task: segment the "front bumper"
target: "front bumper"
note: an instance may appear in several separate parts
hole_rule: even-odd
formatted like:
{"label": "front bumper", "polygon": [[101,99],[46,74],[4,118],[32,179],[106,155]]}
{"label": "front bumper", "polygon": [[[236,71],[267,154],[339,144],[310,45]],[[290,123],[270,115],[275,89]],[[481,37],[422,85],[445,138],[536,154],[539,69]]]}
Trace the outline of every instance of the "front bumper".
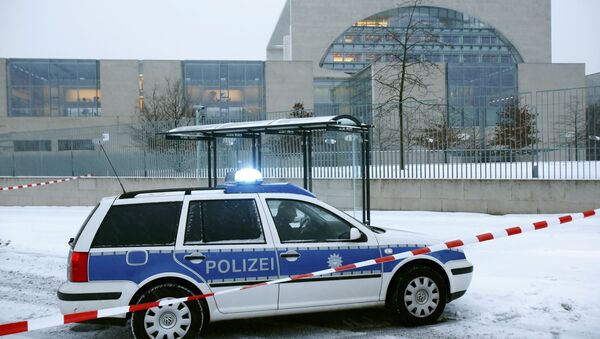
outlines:
{"label": "front bumper", "polygon": [[[57,294],[59,301],[59,306],[61,313],[66,314],[90,311],[101,309],[128,305],[138,288],[136,284],[130,281],[112,281],[108,282],[94,282],[78,283],[66,282],[59,287]],[[115,317],[120,318],[126,318],[126,313]]]}
{"label": "front bumper", "polygon": [[458,260],[450,261],[445,264],[445,267],[450,284],[450,301],[456,299],[460,297],[465,293],[469,286],[471,282],[473,274],[473,266],[468,260],[464,259],[465,260]]}

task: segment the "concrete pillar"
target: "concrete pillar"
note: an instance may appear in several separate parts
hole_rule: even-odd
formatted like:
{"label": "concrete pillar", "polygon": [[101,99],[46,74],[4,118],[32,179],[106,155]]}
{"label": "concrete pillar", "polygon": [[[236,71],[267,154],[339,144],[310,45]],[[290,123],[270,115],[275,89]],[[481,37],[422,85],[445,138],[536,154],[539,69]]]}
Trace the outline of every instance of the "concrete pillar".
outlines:
{"label": "concrete pillar", "polygon": [[8,89],[7,76],[7,70],[6,66],[7,62],[6,59],[0,59],[0,117],[8,117],[8,102],[7,93]]}

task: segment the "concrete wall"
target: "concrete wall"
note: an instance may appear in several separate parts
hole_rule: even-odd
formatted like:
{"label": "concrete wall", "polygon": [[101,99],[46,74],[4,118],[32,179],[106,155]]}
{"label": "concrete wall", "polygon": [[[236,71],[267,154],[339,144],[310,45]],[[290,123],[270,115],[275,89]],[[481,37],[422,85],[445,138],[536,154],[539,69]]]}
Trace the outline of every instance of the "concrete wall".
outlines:
{"label": "concrete wall", "polygon": [[[565,213],[597,208],[600,200],[600,181],[475,180],[371,180],[372,210],[404,210],[462,212],[474,212],[496,214],[523,213]],[[87,178],[71,182],[57,184],[39,188],[33,188],[11,191],[0,191],[0,206],[48,205],[62,206],[81,205],[94,205],[100,198],[120,194],[121,190],[115,178]],[[351,208],[353,201],[352,180],[317,180],[313,182],[314,192],[320,199],[340,208]],[[124,178],[123,183],[127,190],[149,189],[175,187],[195,187],[207,185],[205,180],[188,179]],[[45,181],[50,179],[29,177],[27,178],[0,178],[0,187]]]}
{"label": "concrete wall", "polygon": [[[548,149],[564,142],[565,130],[574,127],[570,125],[573,121],[574,112],[584,112],[586,101],[586,93],[582,90],[575,90],[585,86],[585,64],[518,64],[518,77],[519,93],[525,93],[523,104],[536,107],[539,117],[537,121],[540,141],[539,146],[543,149]],[[544,155],[559,160],[566,160],[569,155],[569,152],[549,152]]]}
{"label": "concrete wall", "polygon": [[586,76],[586,86],[590,87],[595,86],[600,86],[600,72],[598,73],[591,74]]}
{"label": "concrete wall", "polygon": [[143,60],[144,86],[146,96],[150,95],[154,87],[160,88],[164,88],[166,84],[166,79],[172,82],[179,80],[183,82],[182,75],[182,65],[181,61],[171,60]]}
{"label": "concrete wall", "polygon": [[0,59],[0,118],[8,116],[8,108],[7,93],[8,89],[7,86],[6,59]]}
{"label": "concrete wall", "polygon": [[[330,71],[319,68],[318,64],[330,44],[348,28],[356,22],[377,13],[397,7],[400,3],[396,0],[379,0],[375,1],[353,0],[290,0],[290,25],[277,25],[268,48],[282,44],[282,37],[290,33],[292,41],[292,60],[314,61],[315,77],[322,77],[332,75]],[[513,44],[527,63],[551,63],[551,13],[550,0],[532,0],[528,1],[514,0],[425,0],[422,5],[435,6],[452,9],[472,16],[494,27]],[[286,12],[280,20],[287,22]]]}
{"label": "concrete wall", "polygon": [[530,92],[534,94],[539,91],[560,89],[577,88],[584,87],[586,79],[585,74],[585,64],[554,64],[544,63],[542,64],[531,63],[527,64],[518,64],[518,87],[520,93]]}
{"label": "concrete wall", "polygon": [[275,27],[267,47],[267,60],[284,60],[284,38],[286,35],[289,36],[290,24],[290,3],[291,2],[287,1],[282,10],[282,12]]}
{"label": "concrete wall", "polygon": [[101,116],[105,117],[112,116],[131,116],[135,115],[138,104],[138,62],[135,60],[100,60],[100,85],[102,98],[101,107],[102,111]]}
{"label": "concrete wall", "polygon": [[308,62],[270,61],[266,61],[265,66],[266,100],[266,111],[270,112],[287,111],[291,110],[294,103],[303,102],[306,109],[314,108],[313,74],[313,64]]}

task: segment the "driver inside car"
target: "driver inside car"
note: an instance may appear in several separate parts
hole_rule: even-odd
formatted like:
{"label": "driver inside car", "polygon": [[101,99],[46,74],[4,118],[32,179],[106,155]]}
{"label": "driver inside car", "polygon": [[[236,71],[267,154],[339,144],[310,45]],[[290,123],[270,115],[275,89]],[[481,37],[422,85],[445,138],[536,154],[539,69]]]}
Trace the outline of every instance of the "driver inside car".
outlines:
{"label": "driver inside car", "polygon": [[277,229],[280,239],[283,242],[293,240],[297,240],[299,235],[299,231],[293,228],[291,224],[296,217],[296,208],[292,205],[294,204],[284,201],[279,204],[277,215],[274,218],[275,225]]}

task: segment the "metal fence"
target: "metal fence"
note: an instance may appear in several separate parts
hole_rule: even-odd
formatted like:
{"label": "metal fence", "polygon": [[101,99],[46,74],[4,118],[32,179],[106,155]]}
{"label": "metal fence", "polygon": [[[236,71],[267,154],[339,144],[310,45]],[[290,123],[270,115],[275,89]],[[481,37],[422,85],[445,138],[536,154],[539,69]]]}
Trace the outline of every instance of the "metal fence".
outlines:
{"label": "metal fence", "polygon": [[[355,114],[372,121],[375,126],[372,132],[371,177],[386,179],[532,179],[600,179],[600,87],[583,88],[522,94],[517,98],[500,98],[499,112],[457,112],[443,105],[430,105],[404,108],[404,130],[400,136],[397,114],[382,111],[381,107],[362,105],[328,107],[327,112],[304,112],[308,114],[328,115],[333,112]],[[111,139],[104,146],[119,175],[141,177],[207,177],[206,145],[201,142],[181,142],[166,140],[154,132],[166,130],[157,125],[150,129],[129,124],[8,134],[0,136],[0,176],[65,176],[91,173],[96,176],[114,176],[102,152],[92,141],[107,132]],[[320,132],[313,136],[313,178],[360,178],[360,139],[349,134]],[[292,136],[268,136],[263,140],[262,169],[266,178],[297,179],[302,178],[301,138]],[[251,143],[242,139],[224,139],[218,146],[218,177],[223,178],[227,172],[252,165]],[[266,114],[269,119],[292,117],[299,112],[277,112]],[[400,155],[400,141],[404,147],[404,155]],[[202,121],[209,124],[222,121]]]}

